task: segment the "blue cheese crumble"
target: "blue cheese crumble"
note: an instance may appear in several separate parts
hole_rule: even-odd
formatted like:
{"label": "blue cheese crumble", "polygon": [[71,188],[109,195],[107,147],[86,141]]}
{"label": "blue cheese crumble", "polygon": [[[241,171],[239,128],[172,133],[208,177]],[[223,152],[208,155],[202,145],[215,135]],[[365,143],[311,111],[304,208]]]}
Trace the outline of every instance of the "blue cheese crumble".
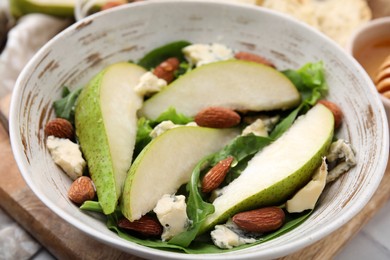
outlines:
{"label": "blue cheese crumble", "polygon": [[198,67],[210,63],[218,61],[228,60],[234,58],[234,54],[233,50],[221,44],[214,43],[212,44],[193,44],[183,48],[183,52],[185,56],[189,63],[196,65]]}
{"label": "blue cheese crumble", "polygon": [[253,134],[257,136],[261,136],[268,137],[268,130],[262,119],[257,119],[256,121],[249,125],[243,130],[242,135],[246,135]]}
{"label": "blue cheese crumble", "polygon": [[246,235],[244,231],[240,230],[229,218],[229,220],[226,224],[220,225],[216,225],[214,230],[211,233],[211,238],[214,244],[218,247],[222,249],[229,249],[245,244],[253,243],[256,242],[256,239],[252,237]]}
{"label": "blue cheese crumble", "polygon": [[174,196],[176,195],[165,194],[157,203],[156,207],[153,210],[156,214],[159,221],[163,227],[163,232],[160,238],[164,241],[167,241],[176,235],[185,231],[186,231],[190,224],[191,223],[187,216],[186,209],[185,196],[181,195]]}
{"label": "blue cheese crumble", "polygon": [[357,162],[355,157],[355,153],[352,146],[347,140],[339,139],[331,144],[329,151],[326,157],[327,161],[331,166],[326,182],[328,183],[333,181],[340,177],[343,174],[356,165]]}
{"label": "blue cheese crumble", "polygon": [[163,79],[161,79],[156,76],[151,72],[150,71],[145,73],[140,77],[138,84],[137,84],[134,89],[137,94],[143,97],[144,96],[148,96],[156,93],[160,91],[163,87],[167,86],[167,82]]}
{"label": "blue cheese crumble", "polygon": [[77,179],[78,177],[82,176],[84,169],[86,166],[86,162],[83,158],[78,144],[74,143],[68,139],[63,138],[59,138],[52,136],[48,136],[46,143],[51,155],[54,162],[63,169],[64,172],[73,180]]}
{"label": "blue cheese crumble", "polygon": [[185,125],[175,124],[171,121],[169,120],[167,120],[160,123],[156,126],[153,129],[150,133],[149,136],[153,138],[155,138],[167,131],[174,128],[184,126],[196,126],[198,125],[194,122],[191,122]]}

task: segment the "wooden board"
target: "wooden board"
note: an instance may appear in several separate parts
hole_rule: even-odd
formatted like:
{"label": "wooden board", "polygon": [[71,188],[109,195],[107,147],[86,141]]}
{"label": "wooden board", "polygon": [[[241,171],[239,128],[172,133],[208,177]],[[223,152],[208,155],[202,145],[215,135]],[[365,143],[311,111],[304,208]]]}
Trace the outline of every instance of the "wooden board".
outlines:
{"label": "wooden board", "polygon": [[[137,260],[141,258],[130,255],[100,242],[83,233],[67,223],[45,206],[33,193],[24,181],[18,169],[11,150],[9,139],[6,127],[0,125],[0,156],[1,160],[0,169],[0,206],[45,247],[58,259],[120,259]],[[382,207],[386,203],[390,196],[390,166],[388,165],[385,175],[378,190],[370,201],[362,211],[349,222],[332,234],[316,243],[306,248],[286,257],[280,258],[284,260],[307,259],[332,259],[359,231]],[[0,117],[6,118],[7,114],[3,109],[3,113]]]}
{"label": "wooden board", "polygon": [[18,169],[12,153],[6,130],[0,126],[0,156],[1,160],[0,169],[0,206],[44,246],[58,259],[140,259],[126,254],[99,242],[82,233],[56,215],[41,202],[26,185]]}

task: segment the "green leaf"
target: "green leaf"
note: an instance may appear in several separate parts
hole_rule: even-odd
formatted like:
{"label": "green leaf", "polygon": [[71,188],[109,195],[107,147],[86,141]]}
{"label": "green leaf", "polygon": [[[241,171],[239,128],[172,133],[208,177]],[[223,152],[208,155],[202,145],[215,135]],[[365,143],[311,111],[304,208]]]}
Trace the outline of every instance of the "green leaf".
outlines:
{"label": "green leaf", "polygon": [[327,89],[327,86],[325,81],[323,61],[320,61],[315,63],[307,63],[297,70],[293,70],[289,69],[289,70],[282,71],[294,84],[298,89],[299,91],[303,91],[308,90],[319,87]]}
{"label": "green leaf", "polygon": [[290,231],[298,226],[302,223],[311,215],[313,211],[308,211],[298,214],[286,214],[285,223],[281,228],[274,232],[270,233],[264,235],[259,237],[255,243],[250,244],[246,244],[230,249],[223,249],[219,248],[212,243],[211,240],[201,241],[194,241],[191,245],[187,247],[167,242],[157,239],[143,239],[133,236],[117,227],[117,222],[118,218],[113,214],[107,216],[107,227],[111,230],[115,232],[122,238],[129,241],[145,246],[158,249],[163,250],[178,252],[183,252],[189,254],[212,254],[225,253],[239,250],[243,249],[266,242],[282,235]]}
{"label": "green leaf", "polygon": [[182,125],[189,123],[193,121],[193,118],[185,116],[186,115],[177,112],[175,108],[171,107],[169,107],[166,111],[161,114],[153,121],[152,120],[152,124],[157,125],[157,124],[162,122],[168,120],[172,121],[174,124],[184,124]]}
{"label": "green leaf", "polygon": [[150,136],[150,134],[153,129],[151,125],[151,121],[143,117],[142,117],[138,120],[137,125],[136,141],[133,155],[134,159],[142,150],[152,139]]}
{"label": "green leaf", "polygon": [[[103,210],[99,202],[97,201],[86,200],[80,207],[80,209],[87,211],[90,211],[100,213],[105,215]],[[115,214],[118,216],[122,216],[121,210],[119,206],[117,206],[113,214]]]}
{"label": "green leaf", "polygon": [[247,166],[248,163],[253,156],[246,156],[248,157],[244,158],[238,162],[233,166],[232,167],[227,174],[221,186],[225,186],[232,182],[235,179],[240,176],[240,174],[244,171]]}
{"label": "green leaf", "polygon": [[328,90],[328,87],[325,79],[323,61],[313,63],[307,63],[297,70],[286,70],[281,72],[285,75],[290,79],[300,92],[302,96],[302,101],[310,103],[308,104],[314,105],[321,96],[325,95]]}
{"label": "green leaf", "polygon": [[326,94],[328,90],[328,86],[325,79],[324,72],[323,62],[322,61],[315,63],[308,63],[303,66],[297,70],[286,70],[282,72],[290,79],[300,92],[302,96],[302,101],[300,105],[295,109],[276,126],[270,135],[271,138],[276,139],[282,135],[293,123],[297,117],[301,114],[306,112],[310,107],[315,105],[319,99],[320,99]]}
{"label": "green leaf", "polygon": [[233,156],[238,163],[245,160],[245,164],[248,161],[244,159],[253,155],[265,146],[272,142],[270,138],[257,136],[253,135],[241,136],[234,139],[231,143],[224,147],[221,151],[204,158],[198,163],[194,169],[189,183],[188,184],[189,194],[187,204],[187,213],[189,218],[192,222],[190,229],[177,235],[170,240],[169,243],[179,245],[184,247],[188,247],[198,234],[200,229],[206,218],[206,217],[214,212],[214,206],[210,203],[204,201],[201,193],[198,187],[199,187],[200,177],[202,169],[204,169],[208,166],[212,166],[229,156]]}
{"label": "green leaf", "polygon": [[134,152],[134,159],[142,150],[152,139],[150,136],[151,132],[156,125],[164,121],[169,120],[176,124],[186,124],[193,121],[193,119],[177,112],[174,107],[170,107],[164,112],[155,120],[149,120],[143,117],[138,120],[137,127],[136,142]]}
{"label": "green leaf", "polygon": [[195,167],[192,174],[190,181],[188,184],[189,190],[189,195],[187,203],[187,213],[189,218],[192,222],[191,228],[185,232],[183,232],[173,237],[168,243],[171,244],[179,245],[183,247],[188,247],[191,243],[196,237],[202,224],[205,221],[206,217],[214,212],[214,206],[211,204],[204,201],[202,197],[198,188],[199,182],[200,173],[203,168],[209,163],[213,156],[208,156],[200,161]]}
{"label": "green leaf", "polygon": [[294,110],[286,117],[280,122],[276,125],[273,131],[271,132],[270,137],[274,139],[276,139],[279,137],[292,125],[301,109],[301,106],[300,106]]}
{"label": "green leaf", "polygon": [[190,63],[186,61],[182,61],[179,65],[179,69],[175,71],[175,78],[179,78],[178,77],[187,73],[193,69],[193,67]]}
{"label": "green leaf", "polygon": [[89,201],[85,201],[80,207],[80,209],[90,211],[96,212],[104,214],[104,213],[100,204],[98,201],[93,201],[87,200]]}
{"label": "green leaf", "polygon": [[192,43],[185,41],[175,41],[154,49],[145,55],[137,64],[141,66],[148,70],[149,70],[155,67],[165,60],[172,57],[175,57],[179,59],[179,61],[184,61],[184,54],[182,53],[182,49]]}
{"label": "green leaf", "polygon": [[[202,213],[195,216],[196,220],[199,224],[195,226],[187,232],[182,233],[176,236],[168,242],[157,239],[146,239],[136,237],[120,229],[117,225],[119,219],[123,217],[119,207],[113,212],[115,213],[105,216],[99,202],[95,201],[87,201],[82,204],[80,208],[84,210],[101,213],[107,220],[107,227],[118,234],[122,238],[127,240],[144,246],[165,250],[183,252],[191,254],[220,253],[234,251],[260,244],[280,236],[293,229],[302,223],[310,216],[313,211],[309,211],[297,214],[292,214],[286,213],[285,224],[279,229],[277,231],[260,236],[255,243],[242,245],[231,249],[220,249],[213,244],[210,239],[202,240],[194,240],[197,234],[198,229],[207,214],[211,214],[214,209],[212,205],[203,201],[198,192],[194,193],[198,195],[193,197],[194,201],[193,206],[190,210],[193,214],[197,214],[196,211],[200,211]],[[212,156],[203,159],[198,165],[197,171],[199,174],[202,167],[210,160]],[[197,174],[194,175],[191,181],[197,182]]]}
{"label": "green leaf", "polygon": [[72,92],[66,87],[64,87],[62,94],[62,98],[54,102],[53,106],[57,117],[63,118],[68,120],[69,121],[74,125],[75,104],[79,95],[81,92],[82,88],[76,90]]}
{"label": "green leaf", "polygon": [[267,137],[257,136],[250,134],[251,135],[240,136],[236,137],[233,141],[222,149],[222,150],[215,154],[211,160],[210,164],[213,166],[222,160],[229,156],[233,156],[237,162],[239,162],[248,156],[253,155],[261,149],[272,142],[272,139]]}

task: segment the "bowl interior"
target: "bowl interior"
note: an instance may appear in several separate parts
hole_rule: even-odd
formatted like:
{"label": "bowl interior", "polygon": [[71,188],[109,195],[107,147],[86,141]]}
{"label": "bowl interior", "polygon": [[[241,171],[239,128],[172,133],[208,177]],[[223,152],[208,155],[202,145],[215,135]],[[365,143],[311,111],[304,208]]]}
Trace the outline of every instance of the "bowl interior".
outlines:
{"label": "bowl interior", "polygon": [[146,258],[150,258],[203,259],[205,255],[187,255],[147,248],[124,240],[108,230],[100,217],[82,212],[66,198],[71,181],[54,164],[45,146],[43,127],[54,114],[51,103],[60,97],[63,85],[75,89],[82,86],[105,66],[115,62],[139,59],[149,50],[175,40],[186,40],[196,43],[222,43],[237,50],[259,53],[274,62],[278,69],[297,68],[308,62],[324,61],[327,79],[330,89],[328,98],[342,107],[345,120],[336,135],[351,142],[356,151],[358,165],[347,174],[327,188],[318,208],[307,221],[293,231],[266,243],[227,254],[207,255],[208,259],[273,258],[288,254],[316,241],[335,230],[361,210],[378,186],[386,167],[388,155],[388,130],[385,113],[372,83],[360,66],[332,41],[301,23],[279,14],[256,7],[222,3],[179,1],[158,1],[147,3],[137,3],[87,17],[64,31],[43,47],[24,69],[18,80],[11,104],[10,134],[13,150],[22,174],[29,186],[44,203],[60,216],[78,228],[94,237],[123,250]]}

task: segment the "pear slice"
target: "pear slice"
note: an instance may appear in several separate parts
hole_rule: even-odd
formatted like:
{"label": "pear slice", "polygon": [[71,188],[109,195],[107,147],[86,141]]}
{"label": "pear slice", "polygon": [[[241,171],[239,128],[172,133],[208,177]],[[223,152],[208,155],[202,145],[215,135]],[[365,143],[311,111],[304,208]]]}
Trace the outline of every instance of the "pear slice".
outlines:
{"label": "pear slice", "polygon": [[137,121],[136,112],[142,105],[142,98],[134,92],[134,88],[140,77],[146,72],[143,68],[137,65],[123,62],[111,65],[94,77],[82,91],[77,101],[75,115],[76,133],[79,140],[82,151],[87,161],[90,174],[95,184],[99,201],[105,214],[109,214],[113,212],[117,204],[117,201],[120,196],[126,174],[131,164],[137,129]]}
{"label": "pear slice", "polygon": [[296,106],[300,101],[300,95],[296,88],[290,80],[280,72],[266,65],[240,60],[228,60],[207,64],[197,68],[174,81],[160,92],[146,101],[140,112],[141,115],[151,119],[158,117],[161,111],[165,111],[172,106],[180,113],[190,116],[194,116],[204,108],[212,106],[219,106],[241,111],[265,111],[279,109],[287,109]]}
{"label": "pear slice", "polygon": [[[19,17],[26,14],[33,13],[40,13],[62,17],[73,17],[75,5],[77,0],[9,0],[11,13],[14,17]],[[96,10],[106,2],[105,0],[95,0],[93,6]]]}
{"label": "pear slice", "polygon": [[127,176],[121,201],[121,209],[125,217],[132,221],[136,220],[154,208],[161,197],[166,194],[174,194],[180,186],[188,182],[190,179],[193,169],[200,159],[219,150],[240,133],[235,129],[216,129],[192,126],[183,126],[168,130],[153,140],[145,147],[133,163]]}
{"label": "pear slice", "polygon": [[238,178],[222,189],[222,195],[216,198],[213,203],[215,208],[215,212],[207,217],[201,229],[202,233],[219,223],[225,222],[227,219],[236,213],[251,209],[283,203],[310,180],[313,173],[321,163],[323,155],[325,155],[333,137],[334,125],[334,120],[332,112],[323,105],[319,104],[310,109],[304,116],[299,117],[293,125],[281,137],[258,153],[250,160],[247,167]]}

